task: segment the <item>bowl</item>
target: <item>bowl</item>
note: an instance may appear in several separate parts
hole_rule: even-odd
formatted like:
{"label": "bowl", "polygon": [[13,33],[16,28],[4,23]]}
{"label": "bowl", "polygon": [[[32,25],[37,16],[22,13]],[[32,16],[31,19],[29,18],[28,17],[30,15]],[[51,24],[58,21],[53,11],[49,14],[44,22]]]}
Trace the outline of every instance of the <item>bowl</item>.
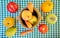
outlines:
{"label": "bowl", "polygon": [[[42,17],[39,11],[35,8],[33,8],[33,14],[35,14],[37,18],[37,22],[31,27],[33,28],[39,24],[39,23],[42,19]],[[25,23],[25,22],[22,18],[22,11],[27,10],[29,9],[26,8],[22,10],[19,17],[20,17],[20,23],[23,27],[28,28]]]}

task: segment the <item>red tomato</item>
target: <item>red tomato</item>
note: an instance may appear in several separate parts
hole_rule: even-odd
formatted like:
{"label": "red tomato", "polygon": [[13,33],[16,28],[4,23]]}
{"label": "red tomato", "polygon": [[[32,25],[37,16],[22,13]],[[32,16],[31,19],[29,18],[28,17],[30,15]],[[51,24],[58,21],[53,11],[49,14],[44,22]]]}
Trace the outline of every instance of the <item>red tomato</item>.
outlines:
{"label": "red tomato", "polygon": [[48,32],[48,26],[45,24],[41,24],[41,26],[40,24],[38,28],[39,32],[40,32],[44,34],[47,32]]}
{"label": "red tomato", "polygon": [[12,13],[15,13],[18,9],[18,5],[14,2],[9,2],[7,6],[7,10]]}

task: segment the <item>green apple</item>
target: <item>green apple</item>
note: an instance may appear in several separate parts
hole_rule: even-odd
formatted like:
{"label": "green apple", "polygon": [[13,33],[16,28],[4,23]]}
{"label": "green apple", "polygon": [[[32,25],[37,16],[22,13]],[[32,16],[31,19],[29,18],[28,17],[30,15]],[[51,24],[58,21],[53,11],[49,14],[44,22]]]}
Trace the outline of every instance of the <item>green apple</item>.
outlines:
{"label": "green apple", "polygon": [[6,36],[10,37],[14,35],[16,33],[17,29],[14,27],[10,27],[12,28],[8,28],[5,33],[6,35]]}
{"label": "green apple", "polygon": [[46,19],[47,23],[51,24],[55,24],[57,21],[57,16],[53,14],[48,14],[46,17]]}
{"label": "green apple", "polygon": [[32,20],[31,18],[29,21],[31,24],[35,24],[37,21],[37,17],[36,16],[32,16]]}

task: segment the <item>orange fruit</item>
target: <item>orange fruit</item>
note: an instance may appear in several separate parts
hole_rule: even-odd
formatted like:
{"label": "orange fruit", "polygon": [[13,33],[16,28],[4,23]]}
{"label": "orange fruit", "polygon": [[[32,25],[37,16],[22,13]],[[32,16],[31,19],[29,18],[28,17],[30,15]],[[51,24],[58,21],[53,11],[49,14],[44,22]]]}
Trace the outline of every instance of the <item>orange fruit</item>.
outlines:
{"label": "orange fruit", "polygon": [[10,27],[14,26],[15,22],[14,24],[15,21],[14,18],[8,17],[4,19],[3,22],[4,25],[9,28]]}
{"label": "orange fruit", "polygon": [[41,10],[45,13],[50,12],[53,8],[53,2],[47,1],[45,2],[43,2],[41,6]]}

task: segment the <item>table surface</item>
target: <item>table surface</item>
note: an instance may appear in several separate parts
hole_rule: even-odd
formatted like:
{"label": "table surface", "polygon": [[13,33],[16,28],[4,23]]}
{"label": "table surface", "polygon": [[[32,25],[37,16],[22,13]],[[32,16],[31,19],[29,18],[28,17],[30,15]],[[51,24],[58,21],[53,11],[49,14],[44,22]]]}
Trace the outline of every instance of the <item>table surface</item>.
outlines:
{"label": "table surface", "polygon": [[[53,14],[57,15],[58,19],[58,21],[54,24],[48,24],[46,21],[46,20],[41,21],[40,24],[43,23],[47,24],[48,28],[49,26],[49,31],[45,34],[41,34],[38,30],[38,25],[34,28],[34,32],[31,33],[24,36],[20,36],[20,32],[27,30],[29,29],[23,27],[19,22],[17,23],[16,24],[16,28],[18,29],[16,34],[10,38],[60,38],[60,23],[59,25],[60,21],[60,12],[59,14],[60,10],[60,5],[59,7],[60,3],[59,5],[60,0],[52,0],[52,1],[54,4],[54,9],[49,13],[44,14],[46,13],[44,13],[40,10],[39,9],[39,7],[42,5],[40,4],[46,0],[0,0],[0,38],[7,38],[7,35],[6,37],[5,32],[7,29],[3,24],[3,20],[7,17],[12,17],[16,19],[16,16],[18,16],[22,9],[23,9],[27,6],[28,2],[32,2],[34,4],[35,8],[37,8],[39,10],[42,16],[45,16],[49,14]],[[15,2],[19,5],[19,10],[15,13],[13,14],[7,11],[6,7],[9,2],[12,2],[10,1]]]}

